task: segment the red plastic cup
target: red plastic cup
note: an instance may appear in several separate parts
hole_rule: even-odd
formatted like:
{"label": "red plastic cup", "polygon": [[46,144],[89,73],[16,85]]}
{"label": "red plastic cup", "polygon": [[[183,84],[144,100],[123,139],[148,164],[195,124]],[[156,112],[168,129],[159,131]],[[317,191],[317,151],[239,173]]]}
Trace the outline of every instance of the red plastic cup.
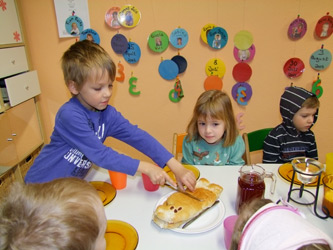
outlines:
{"label": "red plastic cup", "polygon": [[231,243],[234,227],[238,217],[237,215],[233,215],[228,217],[224,220],[224,240],[226,248],[227,249],[229,249]]}
{"label": "red plastic cup", "polygon": [[119,172],[109,170],[109,172],[111,183],[117,190],[124,189],[126,187],[127,183],[127,174]]}
{"label": "red plastic cup", "polygon": [[155,191],[159,189],[159,185],[157,184],[153,184],[150,179],[149,176],[145,175],[147,174],[142,173],[142,176],[144,187],[147,191],[151,191],[149,192]]}

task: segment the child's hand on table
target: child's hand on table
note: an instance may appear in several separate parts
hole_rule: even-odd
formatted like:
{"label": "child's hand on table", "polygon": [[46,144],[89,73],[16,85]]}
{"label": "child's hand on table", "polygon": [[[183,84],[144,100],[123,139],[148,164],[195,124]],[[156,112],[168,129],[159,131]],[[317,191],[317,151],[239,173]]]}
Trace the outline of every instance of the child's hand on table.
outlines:
{"label": "child's hand on table", "polygon": [[174,174],[176,178],[178,186],[178,188],[184,191],[184,186],[186,186],[190,191],[194,191],[196,183],[196,178],[193,172],[187,169],[179,162],[174,158],[172,158],[166,163]]}

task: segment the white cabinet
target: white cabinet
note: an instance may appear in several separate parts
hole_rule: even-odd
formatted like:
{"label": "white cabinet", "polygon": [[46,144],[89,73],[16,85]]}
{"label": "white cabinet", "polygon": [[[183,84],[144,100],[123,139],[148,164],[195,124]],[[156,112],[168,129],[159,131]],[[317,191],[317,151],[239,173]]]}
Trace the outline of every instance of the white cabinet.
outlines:
{"label": "white cabinet", "polygon": [[0,0],[0,97],[0,167],[16,167],[31,158],[32,154],[43,145],[43,139],[36,102],[38,98],[34,98],[41,93],[37,73],[37,72],[30,69],[26,53],[26,47],[24,40],[18,12],[16,4],[16,0]]}
{"label": "white cabinet", "polygon": [[0,40],[0,45],[12,44],[16,44],[24,42],[23,41],[23,40],[19,19],[17,13],[16,4],[14,0],[0,0],[1,5],[0,6],[0,33],[1,31]]}
{"label": "white cabinet", "polygon": [[27,71],[29,70],[28,65],[26,54],[24,46],[20,46],[18,47],[4,48],[0,49],[0,78],[8,77],[8,76]]}
{"label": "white cabinet", "polygon": [[39,121],[35,104],[34,99],[30,99],[10,109],[0,115],[0,166],[13,166],[27,157],[30,153],[43,144],[42,134],[40,130]]}

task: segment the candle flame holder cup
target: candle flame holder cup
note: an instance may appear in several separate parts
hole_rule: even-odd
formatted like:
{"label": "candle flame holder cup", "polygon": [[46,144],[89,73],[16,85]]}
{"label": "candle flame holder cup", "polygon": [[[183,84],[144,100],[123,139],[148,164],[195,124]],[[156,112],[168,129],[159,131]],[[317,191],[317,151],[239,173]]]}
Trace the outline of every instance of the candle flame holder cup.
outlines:
{"label": "candle flame holder cup", "polygon": [[[322,216],[317,213],[317,205],[319,189],[320,185],[321,175],[324,169],[323,164],[316,160],[311,158],[301,157],[297,157],[292,160],[291,163],[293,167],[293,173],[291,181],[290,188],[288,194],[288,202],[291,200],[298,204],[303,205],[310,205],[314,204],[314,212],[317,217],[324,219],[328,218],[330,216],[325,213],[326,216]],[[315,182],[317,180],[316,190],[314,194],[309,190],[305,189],[305,185]],[[293,188],[295,181],[295,175],[301,183],[300,188]],[[304,196],[307,196],[304,200]],[[297,194],[293,196],[292,194]]]}

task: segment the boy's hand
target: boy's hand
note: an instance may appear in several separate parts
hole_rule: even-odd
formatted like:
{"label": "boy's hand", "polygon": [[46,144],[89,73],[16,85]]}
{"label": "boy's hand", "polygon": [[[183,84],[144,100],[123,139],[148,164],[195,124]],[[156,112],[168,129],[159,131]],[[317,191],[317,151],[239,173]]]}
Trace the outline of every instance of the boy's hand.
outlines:
{"label": "boy's hand", "polygon": [[196,178],[193,172],[187,169],[180,163],[174,158],[172,158],[166,163],[175,175],[179,189],[184,190],[184,186],[186,186],[190,191],[194,191],[196,183]]}
{"label": "boy's hand", "polygon": [[176,187],[177,185],[169,175],[161,168],[160,167],[150,163],[140,161],[139,168],[138,166],[138,171],[147,175],[148,175],[153,184],[156,184],[163,185],[167,182],[171,184],[172,186]]}

